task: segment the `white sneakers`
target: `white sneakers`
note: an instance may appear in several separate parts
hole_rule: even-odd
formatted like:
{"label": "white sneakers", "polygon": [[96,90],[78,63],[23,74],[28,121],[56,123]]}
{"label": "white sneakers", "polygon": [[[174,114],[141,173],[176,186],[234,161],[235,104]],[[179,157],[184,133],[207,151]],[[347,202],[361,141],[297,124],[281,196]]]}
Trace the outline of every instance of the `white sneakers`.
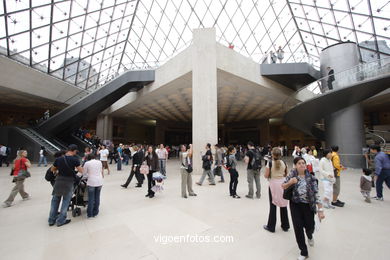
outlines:
{"label": "white sneakers", "polygon": [[299,255],[297,259],[298,260],[304,260],[308,258],[309,257],[305,256]]}

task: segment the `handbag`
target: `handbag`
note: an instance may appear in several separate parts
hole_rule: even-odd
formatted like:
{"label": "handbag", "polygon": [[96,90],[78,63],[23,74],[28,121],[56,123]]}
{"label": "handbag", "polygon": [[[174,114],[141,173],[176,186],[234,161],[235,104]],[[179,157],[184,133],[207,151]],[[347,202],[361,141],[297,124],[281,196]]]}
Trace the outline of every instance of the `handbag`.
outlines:
{"label": "handbag", "polygon": [[293,192],[295,188],[295,184],[294,184],[290,186],[286,189],[284,189],[283,194],[283,199],[287,200],[291,200],[293,195]]}
{"label": "handbag", "polygon": [[191,173],[193,171],[193,167],[191,165],[187,165],[189,166],[186,168],[187,173]]}
{"label": "handbag", "polygon": [[31,177],[31,176],[30,172],[26,169],[26,170],[22,168],[22,159],[20,159],[20,169],[17,176],[19,177],[23,177],[26,178]]}
{"label": "handbag", "polygon": [[145,163],[143,163],[140,168],[140,173],[142,174],[146,174],[144,175],[149,174],[149,166]]}

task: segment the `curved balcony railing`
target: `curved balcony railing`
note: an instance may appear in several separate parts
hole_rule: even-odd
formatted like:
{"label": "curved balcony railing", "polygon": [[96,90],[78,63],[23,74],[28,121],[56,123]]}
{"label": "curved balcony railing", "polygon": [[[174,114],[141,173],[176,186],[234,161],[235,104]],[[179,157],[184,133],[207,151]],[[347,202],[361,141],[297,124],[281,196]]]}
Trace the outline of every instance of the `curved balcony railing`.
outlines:
{"label": "curved balcony railing", "polygon": [[339,90],[356,84],[360,82],[365,81],[382,76],[390,73],[390,56],[385,58],[366,63],[362,63],[351,68],[322,78],[314,82],[309,84],[297,91],[295,95],[287,98],[283,103],[283,110],[286,112],[299,103],[303,102],[330,92]]}

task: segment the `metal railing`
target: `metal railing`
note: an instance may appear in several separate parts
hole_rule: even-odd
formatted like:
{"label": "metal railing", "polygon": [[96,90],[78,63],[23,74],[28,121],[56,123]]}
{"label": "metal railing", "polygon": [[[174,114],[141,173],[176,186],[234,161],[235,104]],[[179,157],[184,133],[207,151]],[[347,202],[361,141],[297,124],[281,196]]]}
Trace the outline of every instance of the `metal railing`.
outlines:
{"label": "metal railing", "polygon": [[314,82],[309,84],[297,91],[295,95],[287,98],[283,103],[283,110],[286,112],[290,110],[290,109],[297,104],[333,91],[336,91],[350,86],[360,82],[365,81],[385,75],[390,73],[390,57],[385,57],[387,58],[380,59],[366,63],[362,63],[351,68],[334,74],[326,76]]}

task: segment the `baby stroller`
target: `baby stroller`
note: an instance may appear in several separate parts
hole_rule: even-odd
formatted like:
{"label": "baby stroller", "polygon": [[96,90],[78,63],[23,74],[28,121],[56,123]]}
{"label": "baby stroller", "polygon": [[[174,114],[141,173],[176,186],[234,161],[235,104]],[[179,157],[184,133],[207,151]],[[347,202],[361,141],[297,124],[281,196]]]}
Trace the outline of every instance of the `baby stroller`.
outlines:
{"label": "baby stroller", "polygon": [[81,214],[81,208],[77,206],[81,206],[86,207],[88,202],[87,181],[86,179],[78,178],[77,178],[74,185],[74,189],[73,196],[72,198],[69,206],[72,212],[72,216],[74,217],[82,215]]}
{"label": "baby stroller", "polygon": [[153,191],[156,192],[162,192],[164,190],[163,186],[164,182],[164,179],[166,179],[166,176],[165,176],[159,172],[154,172],[152,177],[155,182],[155,184],[152,188]]}

